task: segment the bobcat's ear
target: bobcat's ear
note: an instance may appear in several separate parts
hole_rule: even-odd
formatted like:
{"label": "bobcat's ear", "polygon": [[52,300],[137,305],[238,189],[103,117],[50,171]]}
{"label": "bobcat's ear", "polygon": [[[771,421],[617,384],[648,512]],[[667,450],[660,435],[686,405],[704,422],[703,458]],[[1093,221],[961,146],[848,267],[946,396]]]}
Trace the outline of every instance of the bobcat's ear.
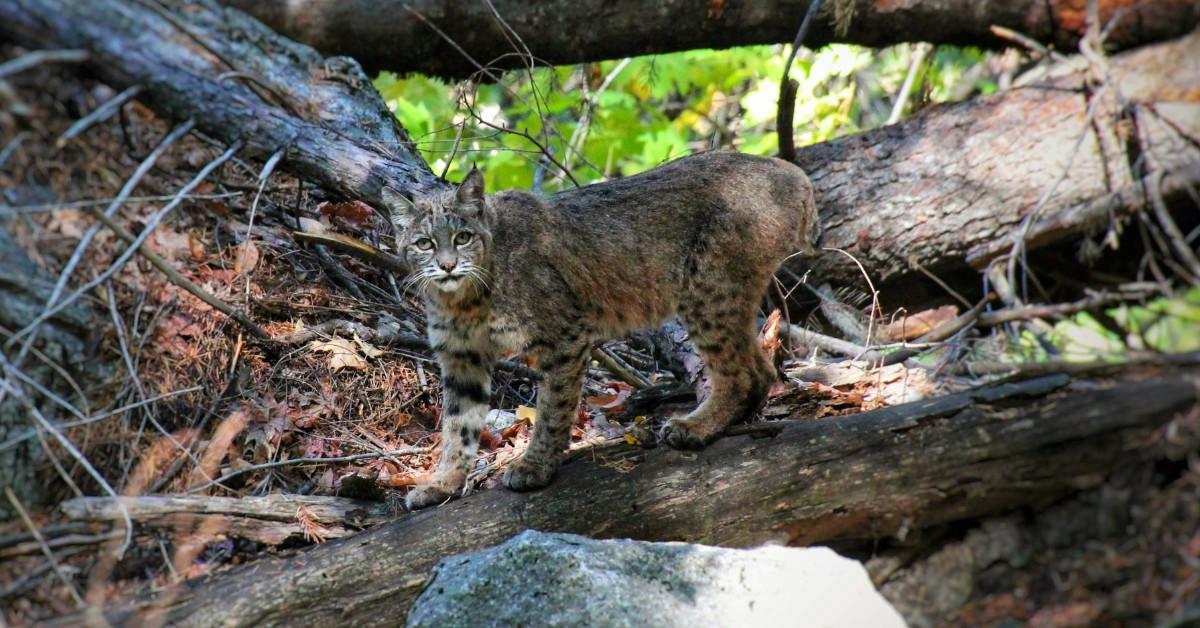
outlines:
{"label": "bobcat's ear", "polygon": [[420,211],[410,199],[397,191],[385,185],[381,190],[381,196],[393,224],[399,232],[409,229],[420,217]]}
{"label": "bobcat's ear", "polygon": [[474,165],[457,189],[455,200],[461,212],[479,215],[485,206],[484,193],[484,179],[482,174]]}

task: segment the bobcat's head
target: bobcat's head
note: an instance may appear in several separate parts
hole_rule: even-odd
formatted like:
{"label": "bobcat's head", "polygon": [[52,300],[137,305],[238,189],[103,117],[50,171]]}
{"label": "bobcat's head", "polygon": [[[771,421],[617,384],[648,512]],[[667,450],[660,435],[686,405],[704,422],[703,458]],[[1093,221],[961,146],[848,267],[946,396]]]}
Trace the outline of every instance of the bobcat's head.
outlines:
{"label": "bobcat's head", "polygon": [[418,197],[412,200],[385,186],[381,193],[395,227],[398,248],[412,271],[409,281],[425,291],[452,294],[475,290],[483,293],[490,292],[492,259],[492,214],[485,197],[483,175],[473,167],[456,190]]}

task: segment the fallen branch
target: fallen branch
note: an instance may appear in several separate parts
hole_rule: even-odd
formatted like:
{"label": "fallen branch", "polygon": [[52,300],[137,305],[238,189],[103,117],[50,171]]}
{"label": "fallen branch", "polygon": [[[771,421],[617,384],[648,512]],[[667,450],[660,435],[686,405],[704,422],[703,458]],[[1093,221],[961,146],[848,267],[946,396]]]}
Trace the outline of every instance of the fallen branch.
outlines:
{"label": "fallen branch", "polygon": [[[163,528],[175,528],[185,524],[190,529],[209,529],[271,545],[304,537],[305,530],[296,513],[303,507],[304,518],[322,527],[322,537],[329,539],[346,536],[366,528],[376,526],[394,518],[395,514],[386,504],[337,497],[273,494],[264,496],[239,497],[183,496],[149,496],[112,498],[90,497],[77,498],[66,501],[59,507],[67,517],[75,520],[113,522],[120,519],[122,505],[134,521],[142,525]],[[195,525],[201,522],[210,522],[205,528]]]}
{"label": "fallen branch", "polygon": [[1118,461],[1134,461],[1186,454],[1200,445],[1197,405],[1196,370],[1166,377],[1065,390],[1069,376],[1054,375],[1024,382],[1012,382],[849,417],[782,422],[773,438],[760,433],[724,438],[700,452],[622,448],[579,458],[564,466],[557,481],[545,490],[524,494],[501,490],[485,491],[438,508],[413,514],[353,538],[317,546],[297,556],[262,560],[204,582],[187,583],[181,595],[167,594],[164,608],[152,604],[110,612],[108,620],[131,626],[163,612],[168,622],[191,626],[330,624],[397,624],[425,583],[430,567],[443,556],[493,545],[524,529],[573,532],[599,538],[623,537],[745,546],[771,541],[799,544],[898,535],[927,526],[1038,503],[1099,483]]}

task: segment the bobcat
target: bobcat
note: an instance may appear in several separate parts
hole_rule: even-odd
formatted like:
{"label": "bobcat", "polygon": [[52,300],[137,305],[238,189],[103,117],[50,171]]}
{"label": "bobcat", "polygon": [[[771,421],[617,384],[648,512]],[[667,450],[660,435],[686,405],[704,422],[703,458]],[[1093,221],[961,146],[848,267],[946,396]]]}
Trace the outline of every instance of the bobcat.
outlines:
{"label": "bobcat", "polygon": [[473,463],[489,403],[491,368],[500,353],[526,351],[541,372],[536,422],[527,451],[504,474],[503,483],[512,490],[530,490],[550,483],[569,438],[592,341],[654,326],[678,313],[708,367],[712,393],[692,414],[668,421],[661,437],[673,448],[699,448],[758,409],[775,378],[775,371],[756,343],[755,313],[777,266],[792,253],[813,254],[820,233],[811,184],[801,169],[785,161],[716,150],[683,158],[644,173],[547,196],[513,190],[485,196],[482,174],[473,168],[455,190],[410,200],[385,186],[382,196],[396,228],[398,245],[426,299],[429,342],[442,368],[443,398],[441,456],[431,480],[406,495],[411,510],[442,502],[460,490]]}

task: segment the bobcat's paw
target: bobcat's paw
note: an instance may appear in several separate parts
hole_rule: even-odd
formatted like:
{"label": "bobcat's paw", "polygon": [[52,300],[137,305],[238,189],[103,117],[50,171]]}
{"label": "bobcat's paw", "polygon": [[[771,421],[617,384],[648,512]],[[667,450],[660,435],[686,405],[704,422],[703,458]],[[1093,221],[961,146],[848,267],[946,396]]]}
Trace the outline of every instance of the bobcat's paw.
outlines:
{"label": "bobcat's paw", "polygon": [[701,449],[714,438],[715,434],[707,435],[702,432],[694,421],[679,418],[669,420],[664,427],[660,436],[660,440],[664,441],[671,447],[675,449]]}
{"label": "bobcat's paw", "polygon": [[543,487],[549,484],[554,477],[557,467],[557,461],[531,462],[524,455],[522,459],[509,466],[503,477],[503,482],[506,487],[515,491],[528,491]]}
{"label": "bobcat's paw", "polygon": [[409,491],[405,500],[408,510],[413,511],[440,504],[446,501],[452,497],[454,493],[432,484],[418,485]]}

